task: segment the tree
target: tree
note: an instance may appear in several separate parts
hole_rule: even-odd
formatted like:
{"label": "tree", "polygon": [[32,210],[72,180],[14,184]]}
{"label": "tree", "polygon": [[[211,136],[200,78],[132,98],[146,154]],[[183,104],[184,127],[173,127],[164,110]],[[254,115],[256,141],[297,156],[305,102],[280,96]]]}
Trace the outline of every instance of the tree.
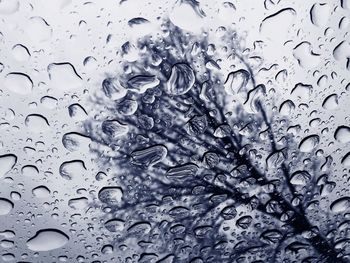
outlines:
{"label": "tree", "polygon": [[214,41],[207,33],[199,36],[184,33],[169,22],[164,24],[162,32],[156,36],[148,36],[140,40],[134,45],[128,42],[123,45],[121,52],[121,71],[114,76],[108,76],[102,83],[103,94],[97,94],[93,101],[101,113],[86,124],[86,130],[97,145],[94,150],[103,164],[118,174],[109,185],[101,189],[96,206],[103,208],[105,227],[110,230],[120,253],[120,259],[135,260],[139,262],[347,262],[349,258],[346,249],[347,239],[345,233],[336,229],[343,214],[331,214],[330,208],[322,203],[324,196],[332,191],[334,184],[322,170],[329,169],[317,156],[318,135],[310,135],[298,143],[293,133],[297,129],[284,114],[292,106],[287,102],[278,108],[274,101],[274,89],[267,91],[263,84],[257,84],[254,76],[259,69],[247,61],[263,60],[242,47],[236,33],[221,27]]}

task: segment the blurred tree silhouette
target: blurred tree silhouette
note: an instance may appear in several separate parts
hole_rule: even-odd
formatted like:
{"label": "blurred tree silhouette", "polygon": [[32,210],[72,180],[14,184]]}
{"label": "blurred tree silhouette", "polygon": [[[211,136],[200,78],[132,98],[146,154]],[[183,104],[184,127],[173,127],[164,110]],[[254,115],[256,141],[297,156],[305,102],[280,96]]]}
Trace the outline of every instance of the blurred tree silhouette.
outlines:
{"label": "blurred tree silhouette", "polygon": [[102,86],[103,93],[96,95],[93,102],[101,112],[86,124],[86,129],[96,143],[95,151],[103,165],[110,168],[118,175],[109,185],[122,188],[122,200],[115,200],[116,192],[112,190],[100,194],[100,199],[96,205],[102,207],[105,214],[104,220],[121,252],[120,259],[129,262],[346,262],[349,258],[344,250],[347,239],[337,232],[338,221],[330,215],[329,207],[321,207],[320,200],[326,194],[332,191],[333,182],[329,182],[326,174],[322,174],[321,163],[315,154],[315,149],[309,149],[307,153],[300,151],[287,116],[280,114],[274,102],[274,93],[266,90],[264,85],[256,83],[254,76],[259,68],[249,64],[250,60],[261,61],[259,57],[249,56],[250,51],[240,47],[241,41],[234,32],[221,28],[217,34],[218,41],[211,41],[207,34],[196,36],[185,33],[167,22],[162,32],[155,37],[147,36],[134,45],[129,42],[123,45],[120,55],[123,59],[120,72],[105,79]]}

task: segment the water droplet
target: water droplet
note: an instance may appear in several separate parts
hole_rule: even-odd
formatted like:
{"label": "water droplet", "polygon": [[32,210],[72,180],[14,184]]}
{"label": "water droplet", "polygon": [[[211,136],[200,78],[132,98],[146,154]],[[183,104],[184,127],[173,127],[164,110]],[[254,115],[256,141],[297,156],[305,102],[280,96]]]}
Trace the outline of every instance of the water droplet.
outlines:
{"label": "water droplet", "polygon": [[10,213],[14,206],[14,204],[9,200],[4,198],[0,198],[0,216],[6,215]]}
{"label": "water droplet", "polygon": [[149,20],[146,19],[142,17],[136,17],[138,18],[133,18],[128,21],[128,25],[131,27],[135,26],[136,25],[144,24],[145,23],[149,23]]}
{"label": "water droplet", "polygon": [[114,250],[113,246],[111,245],[107,245],[103,246],[101,250],[102,254],[112,254]]}
{"label": "water droplet", "polygon": [[190,211],[188,208],[181,206],[176,206],[169,210],[169,215],[174,218],[178,219],[186,217],[189,215]]}
{"label": "water droplet", "polygon": [[346,126],[338,126],[334,134],[334,138],[338,141],[342,143],[346,143],[350,142],[350,127]]}
{"label": "water droplet", "polygon": [[196,135],[203,134],[206,130],[208,126],[207,119],[205,115],[200,115],[202,116],[196,116],[192,117],[188,123],[187,122],[187,126],[189,134]]}
{"label": "water droplet", "polygon": [[183,29],[194,32],[198,32],[201,30],[203,22],[203,18],[205,17],[205,13],[202,10],[199,5],[199,2],[195,1],[190,1],[187,0],[183,1],[178,1],[177,3],[172,10],[169,17],[172,23],[177,26]]}
{"label": "water droplet", "polygon": [[342,41],[334,48],[333,53],[334,58],[338,61],[343,61],[347,60],[348,57],[350,57],[350,44],[348,42],[344,41]]}
{"label": "water droplet", "polygon": [[332,94],[328,96],[327,96],[323,102],[322,105],[322,107],[328,110],[332,110],[337,108],[338,106],[338,95],[336,94]]}
{"label": "water droplet", "polygon": [[31,114],[27,116],[25,120],[25,124],[29,129],[31,131],[37,133],[47,132],[50,128],[49,122],[48,121],[44,116],[37,114]]}
{"label": "water droplet", "polygon": [[48,96],[45,96],[40,99],[41,104],[46,108],[51,109],[55,109],[57,106],[58,100],[56,98]]}
{"label": "water droplet", "polygon": [[299,44],[295,47],[293,51],[293,55],[298,61],[301,67],[305,68],[309,68],[316,67],[320,62],[320,55],[315,53],[312,48],[311,44],[308,42],[304,41]]}
{"label": "water droplet", "polygon": [[70,132],[72,133],[67,133],[63,135],[62,142],[65,148],[70,151],[87,151],[91,142],[91,138],[82,134],[74,132]]}
{"label": "water droplet", "polygon": [[135,92],[142,94],[146,92],[147,90],[155,87],[159,85],[160,83],[159,79],[155,76],[139,75],[128,80],[127,84],[129,89]]}
{"label": "water droplet", "polygon": [[350,152],[348,152],[342,159],[341,163],[346,167],[350,167]]}
{"label": "water droplet", "polygon": [[138,222],[130,226],[127,230],[130,235],[137,236],[141,236],[147,234],[151,231],[151,224],[148,222]]}
{"label": "water droplet", "polygon": [[34,196],[38,198],[42,198],[45,199],[50,197],[50,195],[51,191],[45,186],[42,185],[34,188],[33,188],[32,192]]}
{"label": "water droplet", "polygon": [[199,167],[196,165],[192,163],[187,163],[189,164],[186,164],[174,167],[169,169],[166,174],[167,178],[175,180],[180,180],[188,178],[186,177],[191,177],[195,176],[197,172]]}
{"label": "water droplet", "polygon": [[138,105],[137,101],[133,100],[126,99],[121,102],[117,104],[117,109],[119,113],[125,116],[129,116],[134,114],[137,110],[138,109]]}
{"label": "water droplet", "polygon": [[77,104],[73,104],[68,107],[69,116],[75,120],[77,121],[81,121],[86,119],[88,114],[87,113],[85,109],[79,104],[75,103]]}
{"label": "water droplet", "polygon": [[27,245],[30,250],[35,251],[48,251],[60,248],[64,246],[68,243],[69,239],[68,235],[61,231],[56,229],[42,229],[37,232],[36,235],[31,238],[27,241]]}
{"label": "water droplet", "polygon": [[304,186],[310,181],[311,177],[311,175],[306,171],[297,171],[293,173],[290,179],[290,183],[294,185]]}
{"label": "water droplet", "polygon": [[102,84],[102,88],[104,92],[105,95],[109,98],[113,100],[117,100],[122,98],[126,96],[127,92],[127,90],[123,87],[121,85],[117,79],[115,78],[107,78],[103,80]]}
{"label": "water droplet", "polygon": [[89,201],[88,203],[88,198],[84,197],[79,197],[81,198],[74,198],[69,200],[68,203],[69,207],[76,210],[84,210],[87,206],[88,208]]}
{"label": "water droplet", "polygon": [[184,63],[178,63],[172,66],[171,74],[166,84],[165,90],[168,94],[173,95],[182,95],[188,92],[193,86],[195,82],[195,76],[193,71],[191,67]]}
{"label": "water droplet", "polygon": [[22,174],[23,175],[27,177],[34,177],[38,175],[39,173],[39,171],[37,167],[32,165],[25,165],[27,166],[23,166],[21,170]]}
{"label": "water droplet", "polygon": [[212,152],[206,152],[203,157],[203,158],[205,162],[208,166],[208,167],[213,168],[219,164],[219,160],[220,160],[218,155],[216,153]]}
{"label": "water droplet", "polygon": [[74,161],[69,161],[62,163],[59,169],[59,172],[62,177],[67,180],[71,180],[77,178],[82,178],[85,176],[86,170],[85,164],[83,161],[79,160],[72,160]]}
{"label": "water droplet", "polygon": [[279,241],[283,236],[281,232],[277,230],[267,230],[263,232],[260,237],[263,241],[269,243],[269,244],[273,244],[279,242]]}
{"label": "water droplet", "polygon": [[319,142],[319,136],[317,135],[311,135],[306,137],[300,142],[299,146],[299,150],[302,152],[307,152],[305,153],[311,152],[314,148],[318,146]]}
{"label": "water droplet", "polygon": [[168,151],[166,147],[162,145],[156,145],[141,150],[137,150],[131,153],[132,161],[134,164],[139,165],[152,166],[159,162],[163,161],[166,158]]}
{"label": "water droplet", "polygon": [[17,192],[13,191],[10,193],[11,200],[12,199],[14,201],[19,201],[21,198],[21,194]]}
{"label": "water droplet", "polygon": [[0,3],[0,14],[3,15],[7,15],[15,13],[19,8],[19,1],[15,0],[2,0]]}
{"label": "water droplet", "polygon": [[126,135],[128,133],[129,129],[128,125],[120,123],[118,120],[107,120],[102,123],[102,129],[103,133],[104,133],[110,137],[110,138],[115,139],[122,136]]}
{"label": "water droplet", "polygon": [[295,96],[300,99],[305,100],[307,100],[309,98],[312,91],[312,86],[310,85],[305,84],[301,83],[299,83],[295,85],[291,92],[291,95]]}
{"label": "water droplet", "polygon": [[46,41],[50,39],[52,34],[52,29],[50,25],[41,17],[35,16],[37,17],[31,17],[26,24],[26,28],[25,32],[34,43],[42,42]]}
{"label": "water droplet", "polygon": [[12,73],[7,74],[4,81],[4,86],[9,90],[12,92],[22,95],[26,95],[30,93],[31,93],[33,87],[33,83],[29,76],[23,73],[16,72],[12,72]]}
{"label": "water droplet", "polygon": [[335,213],[343,212],[348,211],[348,210],[350,207],[350,197],[342,197],[332,202],[332,204],[330,206],[331,211]]}
{"label": "water droplet", "polygon": [[99,197],[100,201],[108,205],[115,206],[113,205],[117,205],[121,203],[123,194],[122,188],[118,187],[104,187],[99,191],[98,195],[98,199]]}
{"label": "water droplet", "polygon": [[153,118],[146,115],[142,115],[138,116],[138,120],[137,118],[139,124],[141,128],[146,130],[150,130],[152,129],[154,125],[154,121]]}
{"label": "water droplet", "polygon": [[211,230],[212,232],[213,227],[209,226],[200,226],[193,229],[194,233],[197,238],[204,238],[206,234],[208,234]]}
{"label": "water droplet", "polygon": [[244,92],[250,77],[250,76],[249,72],[243,69],[242,69],[229,73],[224,84],[225,91],[229,94],[232,95],[238,94]]}
{"label": "water droplet", "polygon": [[327,23],[329,18],[330,12],[330,7],[328,4],[324,3],[317,3],[312,6],[310,11],[311,21],[314,25],[319,26],[325,26]]}
{"label": "water droplet", "polygon": [[224,208],[221,212],[221,216],[226,220],[230,220],[236,217],[237,213],[236,208],[233,206],[228,206]]}
{"label": "water droplet", "polygon": [[88,70],[96,70],[98,68],[98,64],[96,58],[92,57],[93,56],[89,56],[84,59],[83,64],[86,68]]}
{"label": "water droplet", "polygon": [[111,232],[116,232],[123,231],[125,226],[125,222],[123,220],[117,219],[110,219],[112,220],[108,220],[105,224],[105,228]]}
{"label": "water droplet", "polygon": [[59,90],[63,90],[63,91],[75,89],[83,87],[82,86],[82,78],[80,77],[72,64],[65,62],[63,63],[55,63],[49,64],[47,70],[51,81],[50,85],[55,88]]}
{"label": "water droplet", "polygon": [[223,138],[229,136],[231,133],[231,128],[230,126],[226,124],[223,124],[221,125],[215,129],[214,134],[215,137],[219,138]]}
{"label": "water droplet", "polygon": [[6,175],[9,171],[13,169],[17,162],[17,156],[12,154],[7,154],[5,155],[0,155],[0,178]]}
{"label": "water droplet", "polygon": [[281,105],[279,110],[282,115],[288,116],[292,113],[295,108],[295,104],[290,100],[285,100],[287,101],[284,101]]}
{"label": "water droplet", "polygon": [[22,62],[25,61],[29,60],[30,56],[31,56],[29,51],[26,46],[19,44],[17,44],[13,46],[12,51],[13,57],[17,60]]}
{"label": "water droplet", "polygon": [[[286,9],[282,9],[275,13],[271,15],[266,17],[262,22],[260,26],[260,30],[261,34],[271,40],[276,40],[281,42],[285,40],[285,38],[296,15],[296,11],[294,9],[290,8],[284,8]],[[278,28],[278,30],[275,29]]]}

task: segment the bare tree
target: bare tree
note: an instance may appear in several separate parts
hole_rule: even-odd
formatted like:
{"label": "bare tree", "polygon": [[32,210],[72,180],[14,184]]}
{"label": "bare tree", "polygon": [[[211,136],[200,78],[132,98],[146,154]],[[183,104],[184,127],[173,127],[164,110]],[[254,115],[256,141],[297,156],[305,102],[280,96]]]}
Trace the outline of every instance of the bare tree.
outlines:
{"label": "bare tree", "polygon": [[290,131],[294,129],[287,117],[280,114],[274,102],[274,95],[261,84],[257,84],[254,77],[258,69],[253,67],[249,61],[260,59],[240,46],[241,41],[235,33],[221,27],[219,40],[211,44],[208,35],[195,36],[183,32],[169,23],[165,23],[162,32],[156,36],[147,36],[134,45],[128,42],[120,50],[123,59],[121,66],[122,72],[106,78],[102,84],[103,96],[96,96],[92,101],[102,113],[86,124],[86,130],[99,147],[94,148],[102,164],[118,174],[108,186],[100,190],[97,206],[103,207],[105,225],[112,233],[116,246],[122,251],[119,258],[144,262],[348,262],[348,258],[337,229],[337,217],[329,214],[329,207],[321,206],[322,193],[332,190],[332,184],[321,170],[322,163],[315,154],[316,148],[311,147],[304,153]]}

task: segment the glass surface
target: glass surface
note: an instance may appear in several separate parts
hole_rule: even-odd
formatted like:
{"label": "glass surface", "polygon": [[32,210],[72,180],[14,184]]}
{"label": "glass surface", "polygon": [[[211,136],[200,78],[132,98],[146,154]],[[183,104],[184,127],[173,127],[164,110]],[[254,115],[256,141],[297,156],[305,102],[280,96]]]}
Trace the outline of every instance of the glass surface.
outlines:
{"label": "glass surface", "polygon": [[0,262],[44,263],[71,262],[215,263],[350,262],[350,109],[350,41],[349,36],[350,0],[296,1],[282,0],[96,0],[90,1],[68,0],[0,0]]}

